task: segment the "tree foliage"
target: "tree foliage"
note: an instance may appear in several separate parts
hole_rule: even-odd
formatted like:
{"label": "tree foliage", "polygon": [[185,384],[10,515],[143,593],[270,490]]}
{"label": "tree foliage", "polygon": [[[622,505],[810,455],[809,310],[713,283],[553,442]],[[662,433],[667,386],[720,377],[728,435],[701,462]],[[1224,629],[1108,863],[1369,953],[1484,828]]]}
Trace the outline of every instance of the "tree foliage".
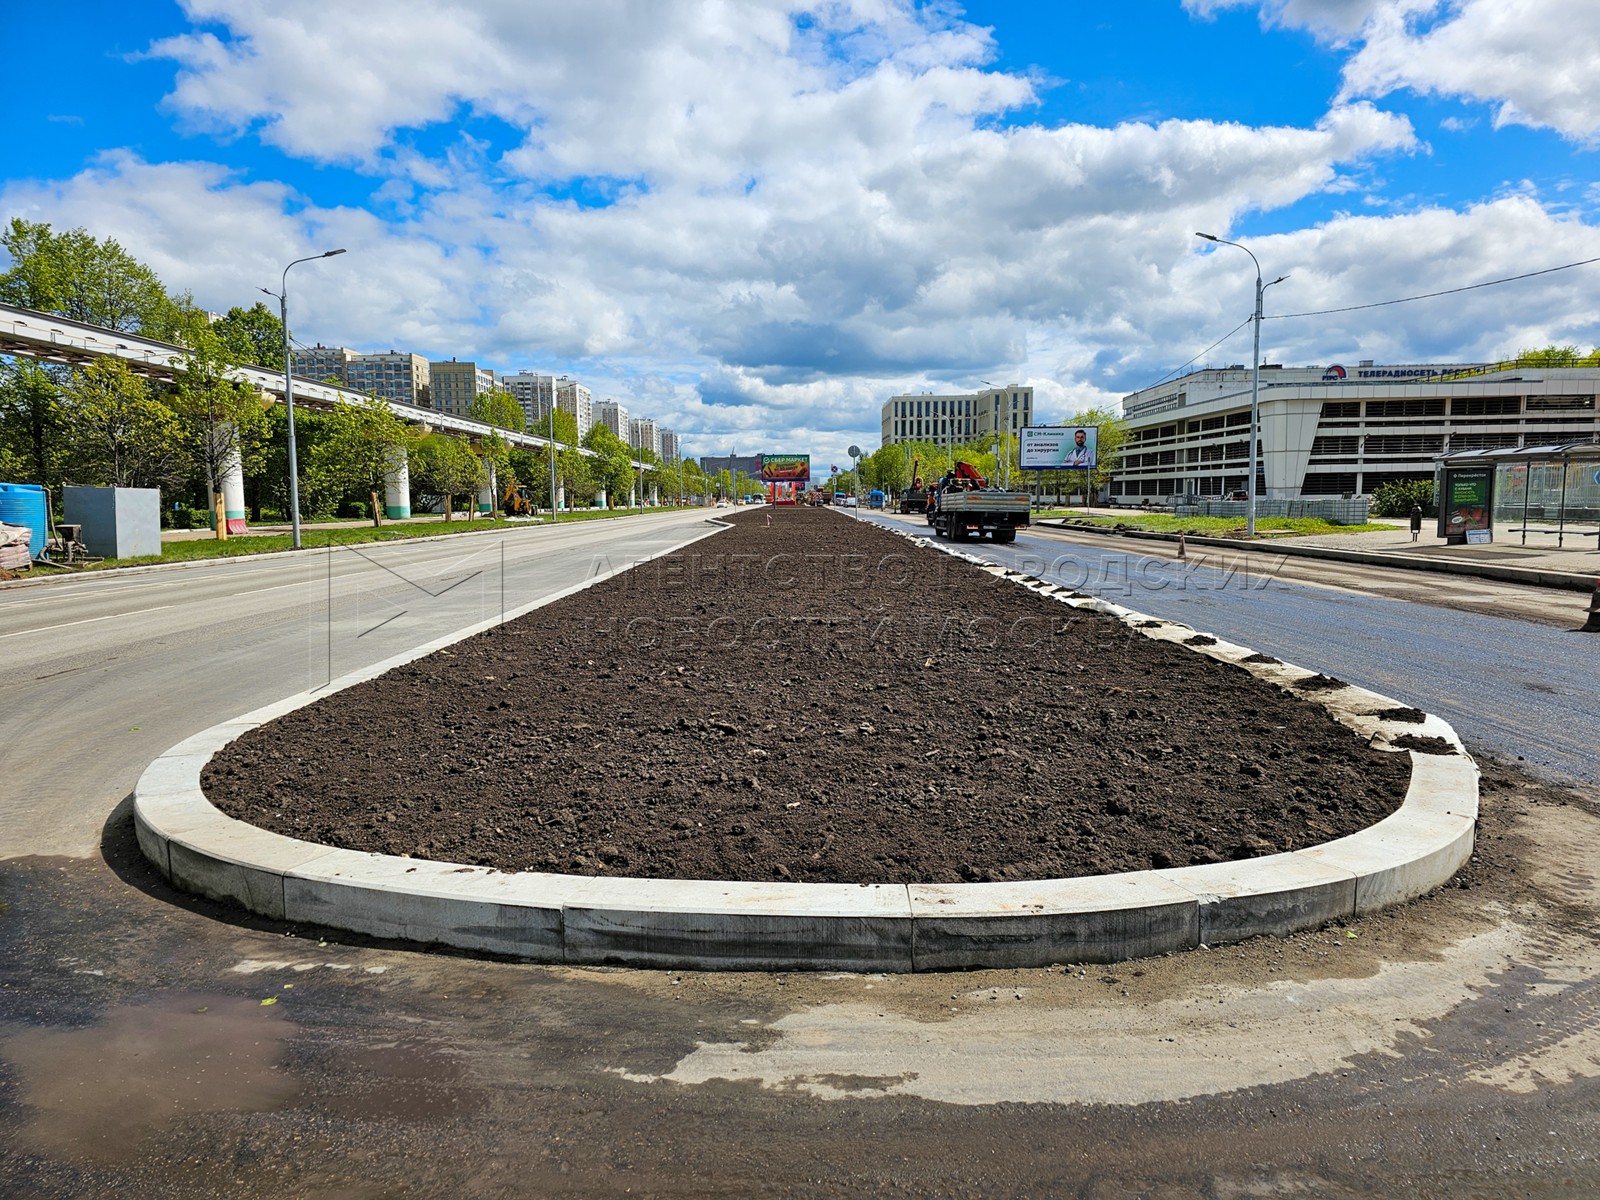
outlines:
{"label": "tree foliage", "polygon": [[81,484],[117,487],[168,488],[186,477],[187,469],[182,426],[172,409],[158,399],[147,381],[136,375],[122,359],[100,358],[75,371],[61,397],[73,435],[72,480]]}
{"label": "tree foliage", "polygon": [[453,500],[459,496],[472,497],[481,487],[485,479],[485,466],[468,444],[460,438],[444,433],[433,433],[417,443],[411,457],[413,486],[420,491],[443,499],[444,518],[447,522],[451,518]]}
{"label": "tree foliage", "polygon": [[1438,515],[1432,480],[1410,480],[1393,482],[1380,485],[1373,490],[1370,509],[1371,516],[1396,518],[1409,516],[1414,505],[1421,505],[1425,516],[1432,517]]}
{"label": "tree foliage", "polygon": [[[389,473],[398,462],[406,461],[418,439],[412,427],[395,415],[387,402],[375,396],[365,396],[356,402],[335,406],[322,415],[327,435],[312,447],[305,459],[310,490],[324,489],[338,493],[356,492],[363,500],[375,493],[381,498]],[[375,524],[379,523],[381,506],[377,504],[372,515]]]}
{"label": "tree foliage", "polygon": [[255,366],[276,372],[284,371],[284,336],[282,322],[264,303],[258,302],[248,309],[233,307],[213,325],[234,362]]}
{"label": "tree foliage", "polygon": [[497,428],[519,433],[524,431],[526,424],[524,412],[519,402],[511,395],[501,389],[478,394],[471,403],[468,413],[471,417]]}
{"label": "tree foliage", "polygon": [[121,332],[146,332],[161,337],[170,325],[172,303],[153,270],[134,259],[114,239],[97,240],[82,228],[56,234],[48,224],[13,218],[0,238],[14,265],[0,276],[0,302],[36,309]]}
{"label": "tree foliage", "polygon": [[595,457],[589,461],[588,466],[594,481],[605,489],[609,505],[616,508],[619,499],[628,495],[633,489],[635,478],[632,449],[605,425],[597,423],[584,435],[583,446],[595,453]]}

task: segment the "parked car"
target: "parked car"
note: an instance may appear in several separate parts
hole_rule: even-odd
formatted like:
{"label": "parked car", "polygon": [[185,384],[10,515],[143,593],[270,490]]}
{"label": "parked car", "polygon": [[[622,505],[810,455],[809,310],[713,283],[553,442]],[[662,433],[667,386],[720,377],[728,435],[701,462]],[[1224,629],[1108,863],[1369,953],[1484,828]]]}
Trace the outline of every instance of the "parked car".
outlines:
{"label": "parked car", "polygon": [[1248,501],[1249,497],[1249,492],[1242,490],[1235,490],[1226,493],[1223,499],[1229,501]]}

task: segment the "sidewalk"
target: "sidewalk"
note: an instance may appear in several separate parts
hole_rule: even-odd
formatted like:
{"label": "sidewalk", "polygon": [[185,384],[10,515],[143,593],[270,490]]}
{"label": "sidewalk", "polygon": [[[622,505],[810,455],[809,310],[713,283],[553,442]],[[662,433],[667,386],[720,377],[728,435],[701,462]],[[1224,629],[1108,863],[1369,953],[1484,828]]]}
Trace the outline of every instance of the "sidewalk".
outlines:
{"label": "sidewalk", "polygon": [[[1223,547],[1244,551],[1327,558],[1381,566],[1479,576],[1508,582],[1589,592],[1600,586],[1600,547],[1595,534],[1581,535],[1569,529],[1559,548],[1556,534],[1527,533],[1525,546],[1522,532],[1497,524],[1493,542],[1487,545],[1450,545],[1435,535],[1433,522],[1426,523],[1418,541],[1412,542],[1408,521],[1375,519],[1373,523],[1393,524],[1391,530],[1293,536],[1266,535],[1253,540],[1198,535],[1187,539],[1188,544]],[[1038,524],[1144,540],[1177,542],[1178,534],[1067,525],[1070,519],[1048,518]],[[1088,516],[1129,516],[1127,509],[1087,509]]]}

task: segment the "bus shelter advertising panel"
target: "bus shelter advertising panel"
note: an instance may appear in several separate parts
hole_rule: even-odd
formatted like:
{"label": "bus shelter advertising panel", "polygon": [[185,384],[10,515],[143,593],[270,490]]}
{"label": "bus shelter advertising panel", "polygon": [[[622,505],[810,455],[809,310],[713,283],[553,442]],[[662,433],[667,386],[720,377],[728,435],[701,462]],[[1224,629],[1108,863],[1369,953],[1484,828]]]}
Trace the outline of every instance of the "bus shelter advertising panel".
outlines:
{"label": "bus shelter advertising panel", "polygon": [[1093,469],[1096,465],[1098,426],[1029,426],[1020,430],[1019,449],[1019,467],[1025,470]]}
{"label": "bus shelter advertising panel", "polygon": [[801,484],[810,481],[809,455],[780,455],[762,454],[761,459],[761,478],[764,483],[778,483]]}
{"label": "bus shelter advertising panel", "polygon": [[1471,541],[1489,541],[1492,536],[1492,518],[1494,475],[1494,467],[1474,466],[1465,468],[1445,468],[1438,522],[1438,536],[1446,538],[1447,542],[1458,544]]}

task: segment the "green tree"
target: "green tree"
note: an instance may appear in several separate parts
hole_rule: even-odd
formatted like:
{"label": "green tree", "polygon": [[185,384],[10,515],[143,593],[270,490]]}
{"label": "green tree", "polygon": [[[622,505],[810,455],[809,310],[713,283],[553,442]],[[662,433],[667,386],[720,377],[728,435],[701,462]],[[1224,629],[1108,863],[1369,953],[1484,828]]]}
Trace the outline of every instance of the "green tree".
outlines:
{"label": "green tree", "polygon": [[248,364],[276,372],[284,370],[284,337],[281,318],[260,301],[248,309],[233,307],[213,324],[228,352],[236,362]]}
{"label": "green tree", "polygon": [[163,335],[171,321],[172,303],[156,274],[127,253],[114,239],[98,241],[82,228],[56,234],[48,224],[13,218],[0,238],[0,245],[11,255],[12,267],[0,276],[0,302],[52,312],[71,319],[122,332],[140,331]]}
{"label": "green tree", "polygon": [[595,453],[588,465],[595,482],[606,489],[609,507],[617,507],[618,498],[627,495],[634,483],[633,453],[629,446],[605,425],[597,423],[584,435],[583,446]]}
{"label": "green tree", "polygon": [[54,489],[60,486],[66,464],[70,461],[67,415],[60,401],[61,382],[67,375],[66,368],[16,358],[0,363],[0,448],[16,466],[6,478],[27,480]]}
{"label": "green tree", "polygon": [[370,499],[373,523],[380,526],[387,475],[398,461],[404,461],[418,440],[410,425],[398,418],[384,399],[369,395],[354,402],[336,405],[324,414],[328,436],[312,447],[307,456],[307,474],[319,484],[340,493],[355,492]]}
{"label": "green tree", "polygon": [[482,486],[485,476],[483,463],[465,441],[448,434],[434,433],[418,442],[411,456],[413,483],[419,491],[442,498],[443,504],[443,520],[452,520],[454,498],[461,495],[472,496]]}
{"label": "green tree", "polygon": [[[235,460],[246,473],[259,468],[269,427],[263,412],[267,403],[253,386],[237,377],[237,364],[207,317],[200,310],[185,306],[178,310],[174,333],[184,350],[179,373],[166,401],[179,420],[193,468],[204,480],[214,508],[220,503],[222,477]],[[218,538],[225,537],[225,526],[218,522]]]}
{"label": "green tree", "polygon": [[185,477],[187,467],[181,425],[171,408],[157,399],[147,381],[136,375],[121,359],[102,357],[75,371],[62,397],[74,447],[72,475],[79,482],[117,487],[148,487],[168,489]]}
{"label": "green tree", "polygon": [[497,428],[520,433],[526,428],[525,415],[521,406],[513,396],[501,389],[478,394],[469,406],[469,416]]}

